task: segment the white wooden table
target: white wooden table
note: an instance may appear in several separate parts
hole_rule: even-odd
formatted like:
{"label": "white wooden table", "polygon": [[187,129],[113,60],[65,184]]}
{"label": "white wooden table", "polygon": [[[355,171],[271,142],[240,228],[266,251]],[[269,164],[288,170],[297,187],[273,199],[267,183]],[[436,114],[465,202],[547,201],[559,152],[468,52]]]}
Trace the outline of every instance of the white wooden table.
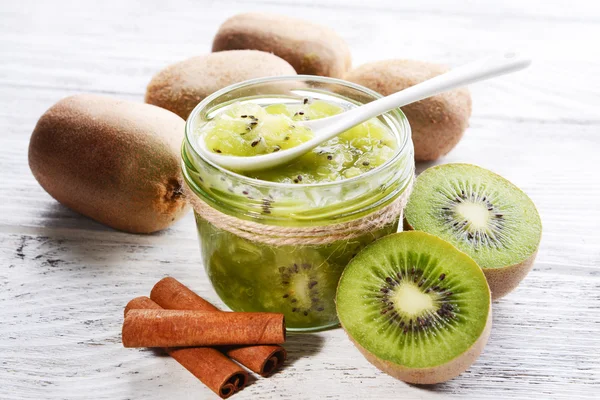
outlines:
{"label": "white wooden table", "polygon": [[221,21],[234,13],[258,9],[310,18],[335,28],[352,46],[355,65],[383,58],[414,58],[456,65],[487,54],[491,50],[517,47],[534,55],[535,63],[528,71],[473,86],[474,110],[471,125],[459,146],[440,162],[472,162],[494,170],[521,186],[539,207],[545,230],[535,268],[516,291],[494,305],[494,328],[488,345],[479,360],[459,378],[430,388],[410,386],[376,370],[356,351],[340,329],[309,335],[290,335],[287,347],[290,358],[285,368],[270,379],[256,379],[234,399],[331,399],[539,398],[600,398],[600,125],[600,8],[597,1],[504,0],[447,2],[442,0],[394,1],[335,0],[171,1],[34,2],[0,1],[0,399],[211,399],[217,397],[171,359],[146,350],[124,349],[119,341],[123,307],[131,297],[147,294],[152,285],[163,276],[173,275],[213,302],[222,305],[211,287],[201,264],[192,214],[162,233],[144,236],[116,232],[83,217],[58,204],[38,186],[27,166],[28,139],[38,117],[58,99],[78,92],[93,92],[141,101],[150,76],[169,63],[209,51],[213,35]]}

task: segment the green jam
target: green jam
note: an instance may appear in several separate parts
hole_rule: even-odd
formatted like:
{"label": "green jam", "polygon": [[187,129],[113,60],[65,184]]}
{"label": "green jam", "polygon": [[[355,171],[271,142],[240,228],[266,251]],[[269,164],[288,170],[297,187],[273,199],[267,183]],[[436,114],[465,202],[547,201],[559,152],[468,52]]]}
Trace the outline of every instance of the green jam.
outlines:
{"label": "green jam", "polygon": [[[309,140],[313,137],[313,131],[301,125],[303,121],[328,117],[346,111],[342,106],[322,100],[307,100],[290,104],[271,104],[265,107],[252,103],[234,103],[201,128],[199,133],[204,140],[208,149],[220,154],[238,156],[254,156],[289,149]],[[244,173],[250,177],[267,181],[285,183],[317,183],[337,181],[360,175],[383,164],[397,152],[396,140],[389,128],[378,119],[374,118],[350,129],[319,146],[290,164],[274,169],[249,173]]]}
{"label": "green jam", "polygon": [[[262,241],[260,234],[269,237],[269,229],[278,227],[320,229],[327,233],[328,226],[356,220],[377,211],[394,200],[413,176],[414,166],[412,152],[408,151],[397,158],[401,141],[390,116],[369,120],[339,135],[287,165],[263,171],[230,173],[222,171],[184,146],[185,178],[195,186],[197,195],[212,208],[239,220],[240,224],[232,229],[222,225],[218,219],[206,219],[196,213],[196,220],[204,265],[211,283],[222,300],[234,311],[284,313],[288,330],[311,331],[337,326],[338,322],[334,300],[338,281],[348,262],[363,248],[377,239],[398,231],[398,217],[383,225],[359,231],[338,240],[330,241],[328,235],[322,240],[294,242],[296,235],[279,239],[277,232],[272,234],[272,240]],[[207,113],[193,131],[195,141],[205,140],[206,148],[220,154],[248,157],[289,149],[311,139],[314,132],[302,126],[302,121],[327,117],[338,114],[356,105],[342,100],[317,99],[318,93],[315,98],[255,97],[222,106]],[[243,225],[245,221],[264,225],[265,232],[247,234]],[[393,158],[392,165],[378,168]],[[329,182],[329,185],[309,185]],[[360,176],[371,171],[368,177]]]}
{"label": "green jam", "polygon": [[357,253],[368,244],[379,238],[397,231],[398,224],[392,224],[352,240],[337,241],[329,244],[310,246],[274,246],[253,242],[217,228],[196,214],[197,223],[204,263],[209,277],[218,295],[232,310],[250,312],[279,312],[285,315],[287,328],[294,330],[312,330],[335,326],[338,322],[334,300],[338,281],[344,268]]}

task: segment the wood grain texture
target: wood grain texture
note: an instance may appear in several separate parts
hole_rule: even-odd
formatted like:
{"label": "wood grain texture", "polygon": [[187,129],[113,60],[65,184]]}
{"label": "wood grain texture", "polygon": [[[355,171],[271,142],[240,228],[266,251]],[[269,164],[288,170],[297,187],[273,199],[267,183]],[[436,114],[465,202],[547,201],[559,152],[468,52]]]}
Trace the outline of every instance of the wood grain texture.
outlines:
{"label": "wood grain texture", "polygon": [[463,376],[431,388],[406,385],[378,371],[363,358],[339,329],[310,335],[290,335],[286,347],[291,358],[284,369],[269,379],[256,379],[235,399],[385,399],[390,398],[547,399],[600,398],[600,183],[598,176],[600,147],[600,56],[592,41],[600,36],[600,7],[596,1],[527,1],[517,0],[469,2],[419,1],[298,0],[137,2],[109,0],[96,4],[64,1],[44,2],[24,1],[0,3],[0,167],[0,399],[108,399],[217,398],[173,360],[148,350],[124,349],[119,341],[123,308],[132,297],[148,294],[154,282],[170,274],[221,307],[201,265],[193,219],[190,214],[166,231],[151,235],[133,235],[112,231],[55,203],[37,184],[29,171],[26,154],[29,136],[39,116],[58,99],[77,92],[105,93],[140,102],[150,77],[167,64],[209,51],[217,25],[234,13],[259,9],[310,18],[335,28],[350,44],[356,64],[386,58],[414,58],[457,65],[495,50],[515,46],[532,53],[536,61],[530,70],[471,87],[475,109],[464,140],[442,162],[472,162],[496,171],[527,191],[539,208],[545,230],[535,267],[517,290],[494,305],[493,331],[483,355]]}

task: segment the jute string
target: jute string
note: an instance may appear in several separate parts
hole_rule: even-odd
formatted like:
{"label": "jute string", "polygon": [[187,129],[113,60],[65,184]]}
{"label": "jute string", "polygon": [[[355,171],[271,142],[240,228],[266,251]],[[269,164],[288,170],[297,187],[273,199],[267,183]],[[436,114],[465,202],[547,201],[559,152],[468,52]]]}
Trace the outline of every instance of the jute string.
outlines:
{"label": "jute string", "polygon": [[184,185],[185,196],[196,212],[203,218],[216,227],[251,241],[272,245],[318,245],[331,243],[340,240],[348,240],[357,238],[365,234],[379,229],[389,224],[394,223],[402,216],[402,212],[408,200],[412,188],[413,178],[400,196],[391,203],[376,211],[360,218],[346,222],[314,227],[287,227],[268,225],[231,216],[221,212],[210,206],[202,200],[190,189],[188,185]]}

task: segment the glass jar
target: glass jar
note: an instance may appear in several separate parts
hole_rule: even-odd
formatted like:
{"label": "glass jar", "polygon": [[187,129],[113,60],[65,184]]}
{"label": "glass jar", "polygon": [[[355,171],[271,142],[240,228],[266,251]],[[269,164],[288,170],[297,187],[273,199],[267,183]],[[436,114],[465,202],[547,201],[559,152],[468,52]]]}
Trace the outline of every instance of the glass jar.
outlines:
{"label": "glass jar", "polygon": [[383,165],[356,177],[340,181],[311,184],[286,184],[257,180],[224,169],[203,158],[197,150],[197,130],[223,108],[237,101],[250,101],[265,105],[275,102],[300,101],[307,97],[356,105],[367,103],[382,96],[366,88],[339,79],[311,76],[290,76],[257,79],[230,86],[207,97],[191,112],[186,125],[186,135],[182,151],[184,175],[194,207],[203,262],[212,285],[222,300],[234,311],[263,311],[284,313],[289,331],[309,331],[329,328],[338,324],[334,300],[337,284],[342,271],[354,255],[373,240],[397,231],[402,205],[397,208],[398,200],[405,198],[414,176],[414,163],[410,128],[407,120],[399,108],[379,117],[391,130],[397,141],[397,153]]}

